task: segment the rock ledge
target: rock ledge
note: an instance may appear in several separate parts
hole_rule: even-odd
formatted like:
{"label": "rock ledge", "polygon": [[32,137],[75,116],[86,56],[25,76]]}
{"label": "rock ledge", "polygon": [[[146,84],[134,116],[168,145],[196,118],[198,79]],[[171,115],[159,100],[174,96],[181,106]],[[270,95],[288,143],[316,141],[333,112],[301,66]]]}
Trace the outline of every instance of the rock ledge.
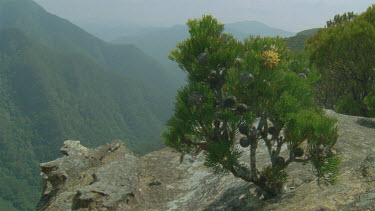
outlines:
{"label": "rock ledge", "polygon": [[[326,109],[327,115],[338,119],[339,133],[337,148],[343,160],[341,168],[341,173],[338,186],[318,187],[309,165],[291,164],[287,170],[290,176],[285,188],[285,193],[278,197],[267,201],[259,200],[256,196],[254,186],[230,175],[216,175],[209,169],[204,166],[204,154],[192,155],[186,155],[180,163],[180,154],[169,148],[150,153],[141,157],[137,157],[121,142],[113,142],[93,149],[89,149],[81,145],[79,141],[66,140],[60,151],[64,156],[53,161],[40,164],[43,183],[43,194],[36,210],[375,210],[375,127],[375,118],[367,118],[342,115]],[[257,154],[259,166],[266,165],[268,161],[264,149],[260,148]],[[246,165],[250,153],[245,151],[241,159]]]}

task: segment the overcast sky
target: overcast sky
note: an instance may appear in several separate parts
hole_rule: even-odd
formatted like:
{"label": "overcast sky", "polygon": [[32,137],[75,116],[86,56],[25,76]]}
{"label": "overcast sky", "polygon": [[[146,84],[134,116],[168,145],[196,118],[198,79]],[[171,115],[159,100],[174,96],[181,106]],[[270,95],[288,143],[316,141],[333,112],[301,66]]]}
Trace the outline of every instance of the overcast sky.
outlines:
{"label": "overcast sky", "polygon": [[335,14],[351,11],[358,13],[364,12],[370,5],[375,3],[374,0],[256,0],[154,0],[34,0],[51,13],[67,19],[74,23],[81,22],[124,22],[158,26],[169,26],[179,24],[185,24],[187,19],[200,17],[204,14],[211,14],[222,23],[229,23],[243,21],[259,21],[271,26],[289,31],[296,32],[306,29],[324,26],[326,21],[333,18]]}

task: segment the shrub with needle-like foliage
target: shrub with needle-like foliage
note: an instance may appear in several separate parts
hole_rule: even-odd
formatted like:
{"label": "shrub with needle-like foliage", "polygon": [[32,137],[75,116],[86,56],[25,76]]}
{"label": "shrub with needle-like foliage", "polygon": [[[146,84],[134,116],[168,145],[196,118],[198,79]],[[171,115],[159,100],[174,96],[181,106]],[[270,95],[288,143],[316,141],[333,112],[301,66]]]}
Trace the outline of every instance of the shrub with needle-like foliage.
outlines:
{"label": "shrub with needle-like foliage", "polygon": [[[229,172],[245,181],[253,183],[261,189],[265,197],[272,197],[280,193],[287,178],[285,170],[292,162],[311,163],[320,184],[333,184],[336,180],[340,160],[333,148],[337,140],[337,131],[334,127],[336,120],[326,117],[323,111],[313,105],[312,86],[317,79],[315,71],[308,69],[308,62],[296,56],[291,55],[284,42],[281,38],[270,38],[251,37],[243,42],[238,41],[230,34],[223,33],[224,25],[220,23],[210,15],[206,15],[199,19],[192,19],[187,22],[189,29],[190,37],[178,44],[176,49],[171,51],[169,58],[178,63],[181,69],[187,73],[188,84],[179,90],[176,99],[174,114],[167,122],[168,128],[162,135],[167,145],[183,153],[189,153],[196,150],[205,150],[206,165],[213,168],[217,173],[224,173]],[[264,142],[269,154],[270,165],[264,169],[257,169],[256,153],[260,142]],[[250,149],[249,166],[239,162],[241,154],[241,147]],[[288,156],[282,156],[282,146],[287,146]],[[254,124],[255,119],[259,117],[259,124]]]}

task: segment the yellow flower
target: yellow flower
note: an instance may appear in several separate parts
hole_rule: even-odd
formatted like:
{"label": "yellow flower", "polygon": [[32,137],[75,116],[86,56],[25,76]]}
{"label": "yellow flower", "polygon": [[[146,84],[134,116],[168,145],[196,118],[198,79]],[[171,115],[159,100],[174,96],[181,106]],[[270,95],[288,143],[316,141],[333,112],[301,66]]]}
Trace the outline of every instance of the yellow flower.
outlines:
{"label": "yellow flower", "polygon": [[277,48],[273,45],[272,45],[270,50],[263,51],[261,55],[261,59],[263,67],[270,69],[277,67],[278,64],[280,60],[279,58],[279,54],[277,52]]}

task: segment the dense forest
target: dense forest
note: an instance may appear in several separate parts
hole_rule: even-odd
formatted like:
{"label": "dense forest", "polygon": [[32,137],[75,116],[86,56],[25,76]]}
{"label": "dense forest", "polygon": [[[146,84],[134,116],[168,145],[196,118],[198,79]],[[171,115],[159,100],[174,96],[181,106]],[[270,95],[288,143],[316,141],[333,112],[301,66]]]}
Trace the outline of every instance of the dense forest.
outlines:
{"label": "dense forest", "polygon": [[1,0],[0,5],[0,198],[5,202],[10,202],[19,210],[33,210],[40,195],[41,188],[39,174],[39,163],[48,161],[60,156],[58,150],[66,139],[80,140],[86,146],[97,146],[118,139],[123,140],[130,149],[139,154],[143,154],[163,147],[160,136],[166,120],[170,116],[173,97],[178,84],[168,76],[162,66],[134,46],[128,45],[117,45],[106,43],[66,21],[48,13],[31,0],[11,1]]}

